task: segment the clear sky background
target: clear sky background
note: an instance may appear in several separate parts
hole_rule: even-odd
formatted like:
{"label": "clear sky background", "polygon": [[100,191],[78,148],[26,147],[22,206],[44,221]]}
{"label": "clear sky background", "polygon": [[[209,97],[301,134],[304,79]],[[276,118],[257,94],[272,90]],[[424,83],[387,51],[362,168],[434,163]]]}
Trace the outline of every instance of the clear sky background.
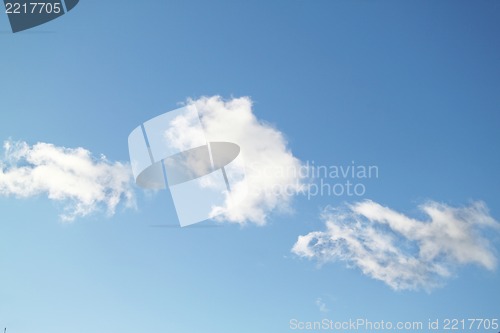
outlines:
{"label": "clear sky background", "polygon": [[[255,114],[284,133],[295,157],[325,165],[370,164],[379,167],[379,177],[366,182],[366,193],[362,198],[345,196],[295,197],[291,214],[273,214],[265,227],[229,225],[201,228],[154,227],[178,224],[169,192],[150,195],[137,189],[137,210],[119,206],[114,216],[97,213],[65,224],[60,221],[61,206],[41,196],[24,199],[0,196],[0,326],[11,332],[77,333],[82,332],[270,333],[289,332],[289,319],[304,320],[366,318],[373,320],[406,320],[427,322],[428,318],[499,318],[500,272],[469,265],[460,267],[444,285],[431,291],[396,291],[340,261],[319,266],[290,252],[298,236],[325,228],[318,216],[324,206],[369,199],[410,216],[420,216],[417,206],[428,199],[458,207],[479,199],[485,202],[494,218],[500,220],[500,153],[500,2],[492,0],[468,1],[219,1],[107,1],[83,0],[70,13],[45,25],[12,35],[6,14],[0,14],[0,138],[85,148],[112,161],[128,161],[127,137],[131,130],[144,121],[175,108],[189,97],[220,95],[225,98],[251,96]],[[499,236],[493,233],[488,237],[498,252]],[[326,305],[327,311],[320,311],[318,299]]]}

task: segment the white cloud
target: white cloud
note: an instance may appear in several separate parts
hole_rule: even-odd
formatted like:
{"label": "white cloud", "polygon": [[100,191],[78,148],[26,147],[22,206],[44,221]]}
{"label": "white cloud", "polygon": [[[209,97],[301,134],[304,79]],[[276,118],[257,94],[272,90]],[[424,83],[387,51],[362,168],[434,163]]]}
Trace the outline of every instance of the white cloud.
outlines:
{"label": "white cloud", "polygon": [[291,251],[299,256],[317,260],[320,264],[339,260],[345,262],[350,266],[358,267],[363,273],[373,278],[384,282],[395,290],[415,290],[422,289],[429,290],[440,285],[445,278],[451,277],[458,266],[472,264],[491,270],[496,268],[497,262],[494,249],[484,234],[485,230],[499,231],[500,224],[491,217],[484,203],[477,202],[465,207],[453,207],[434,202],[429,202],[419,207],[427,216],[426,220],[413,219],[372,201],[365,201],[339,208],[326,208],[321,216],[326,224],[326,230],[313,232],[299,237]]}
{"label": "white cloud", "polygon": [[96,160],[88,150],[81,148],[74,149],[59,147],[46,143],[38,143],[32,146],[24,142],[5,141],[3,146],[4,150],[4,155],[0,162],[0,195],[24,198],[45,194],[52,200],[62,202],[64,206],[64,213],[59,216],[64,221],[71,221],[78,217],[86,216],[104,207],[109,215],[113,215],[117,206],[123,200],[128,207],[134,205],[134,195],[131,186],[132,177],[129,165],[117,162],[111,163],[103,156]]}
{"label": "white cloud", "polygon": [[329,312],[329,310],[326,304],[326,303],[323,302],[322,298],[317,298],[315,302],[315,303],[318,308],[320,312],[325,313]]}
{"label": "white cloud", "polygon": [[[270,213],[275,210],[289,210],[292,197],[304,187],[300,176],[289,170],[299,170],[301,163],[291,152],[287,146],[287,142],[283,134],[275,128],[257,119],[252,110],[252,102],[249,97],[236,98],[225,101],[218,96],[188,100],[187,107],[197,111],[200,116],[207,141],[212,142],[231,142],[239,145],[244,162],[246,186],[241,181],[235,184],[231,184],[231,196],[227,196],[224,207],[214,207],[212,216],[218,215],[218,219],[241,224],[251,222],[264,226]],[[198,135],[192,135],[188,124],[197,124],[193,119],[187,119],[183,121],[177,120],[180,129],[172,129],[165,135],[168,137],[175,133],[176,142],[182,147],[187,146],[195,146],[196,142],[187,142],[191,137],[198,141]]]}

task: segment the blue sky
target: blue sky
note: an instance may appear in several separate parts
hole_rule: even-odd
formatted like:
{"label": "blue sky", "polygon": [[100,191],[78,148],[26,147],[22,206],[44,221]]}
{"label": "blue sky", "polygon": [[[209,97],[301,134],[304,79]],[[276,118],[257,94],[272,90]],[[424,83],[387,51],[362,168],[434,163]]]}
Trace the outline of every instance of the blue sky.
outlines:
{"label": "blue sky", "polygon": [[[326,205],[339,206],[368,199],[413,218],[426,220],[417,206],[430,201],[461,208],[479,200],[486,204],[493,219],[500,220],[500,158],[496,144],[500,138],[500,38],[500,3],[493,1],[271,1],[156,1],[128,2],[86,0],[65,16],[25,32],[12,34],[6,15],[0,15],[1,64],[0,140],[26,141],[31,146],[40,141],[67,148],[84,147],[98,157],[102,153],[111,161],[128,162],[127,136],[136,126],[153,117],[175,108],[188,98],[219,95],[225,98],[251,96],[255,116],[283,133],[295,158],[323,165],[377,165],[380,177],[366,181],[366,194],[361,197],[336,196],[294,197],[290,213],[270,212],[266,226],[224,224],[218,227],[192,228],[155,227],[178,224],[169,192],[146,193],[135,187],[137,210],[120,204],[112,217],[100,211],[64,224],[58,217],[65,207],[43,194],[23,199],[0,194],[0,265],[2,274],[0,292],[0,324],[11,332],[242,332],[290,332],[289,319],[303,320],[366,318],[371,320],[414,321],[451,318],[500,318],[498,307],[500,272],[472,264],[459,265],[440,287],[427,291],[396,290],[341,260],[323,265],[290,252],[299,236],[326,229],[320,215]],[[485,235],[496,254],[499,250],[499,234],[493,230]],[[321,312],[318,299],[326,305],[328,312]]]}

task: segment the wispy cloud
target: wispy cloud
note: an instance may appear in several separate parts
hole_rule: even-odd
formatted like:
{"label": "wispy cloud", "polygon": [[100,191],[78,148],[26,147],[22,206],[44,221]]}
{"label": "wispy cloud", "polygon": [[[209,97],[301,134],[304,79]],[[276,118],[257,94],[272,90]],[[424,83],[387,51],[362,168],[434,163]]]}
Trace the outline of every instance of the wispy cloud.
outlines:
{"label": "wispy cloud", "polygon": [[497,264],[494,248],[484,235],[485,231],[500,231],[500,224],[491,217],[485,204],[480,201],[465,207],[454,207],[434,202],[429,202],[418,207],[427,215],[427,220],[420,220],[409,217],[372,201],[364,201],[339,208],[327,207],[321,216],[326,225],[326,230],[313,232],[299,237],[291,251],[299,256],[316,260],[320,263],[343,261],[350,266],[358,267],[363,273],[373,278],[384,282],[395,290],[415,290],[422,289],[429,290],[442,284],[443,280],[453,276],[457,266],[472,264],[491,270],[495,269]]}
{"label": "wispy cloud", "polygon": [[[303,186],[302,181],[298,175],[287,171],[300,169],[301,161],[293,155],[282,132],[257,118],[253,112],[251,99],[247,97],[230,99],[226,101],[219,96],[212,96],[188,101],[187,107],[197,111],[201,118],[206,139],[210,142],[231,142],[239,145],[244,162],[245,174],[245,182],[239,182],[231,185],[231,195],[227,197],[224,206],[213,208],[213,216],[225,221],[242,224],[249,223],[264,225],[272,211],[290,209],[290,204],[293,197]],[[178,119],[176,123],[178,128],[171,129],[167,136],[179,143],[180,147],[187,146],[195,146],[197,142],[188,142],[196,139],[198,135],[191,135],[190,124],[194,121]]]}
{"label": "wispy cloud", "polygon": [[110,162],[103,156],[97,159],[92,156],[91,152],[83,148],[72,148],[58,147],[48,143],[38,143],[32,146],[25,142],[5,141],[3,145],[4,154],[0,161],[0,196],[12,196],[24,198],[40,195],[46,195],[51,200],[62,202],[64,206],[64,212],[60,216],[63,221],[71,221],[78,217],[82,217],[104,208],[109,215],[113,215],[119,203],[123,202],[128,206],[134,206],[134,194],[131,186],[132,182],[131,172],[128,164],[117,162]]}
{"label": "wispy cloud", "polygon": [[329,310],[325,302],[323,302],[322,298],[317,298],[315,302],[315,303],[318,308],[320,312],[325,313],[329,312]]}

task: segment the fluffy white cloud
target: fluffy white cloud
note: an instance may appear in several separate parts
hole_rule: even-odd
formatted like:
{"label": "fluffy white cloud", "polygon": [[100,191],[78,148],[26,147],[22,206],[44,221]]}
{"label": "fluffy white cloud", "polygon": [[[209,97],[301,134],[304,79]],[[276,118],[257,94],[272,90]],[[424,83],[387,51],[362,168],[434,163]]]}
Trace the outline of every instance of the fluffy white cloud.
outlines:
{"label": "fluffy white cloud", "polygon": [[73,149],[55,146],[47,143],[38,143],[32,146],[24,142],[5,141],[3,146],[4,150],[4,155],[0,162],[0,196],[13,196],[23,198],[46,194],[50,200],[64,202],[64,213],[60,216],[63,221],[71,221],[78,217],[87,215],[104,207],[109,215],[113,215],[117,206],[123,200],[127,206],[134,206],[134,195],[131,187],[132,181],[131,171],[128,165],[117,162],[111,163],[103,156],[99,159],[95,159],[89,151],[82,148]]}
{"label": "fluffy white cloud", "polygon": [[364,274],[384,282],[395,290],[416,289],[429,290],[441,284],[444,278],[451,277],[459,265],[473,264],[492,270],[496,268],[497,262],[494,249],[484,235],[485,230],[499,231],[500,224],[491,217],[484,203],[477,202],[465,207],[453,207],[434,202],[429,202],[419,207],[429,218],[422,221],[404,215],[372,201],[365,201],[339,208],[326,208],[321,216],[326,224],[326,230],[313,232],[299,237],[291,252],[305,258],[317,260],[322,263],[340,260],[346,262],[350,266],[358,267]]}
{"label": "fluffy white cloud", "polygon": [[[265,224],[270,213],[274,210],[288,210],[293,196],[304,187],[301,177],[296,171],[300,169],[301,163],[292,153],[287,146],[287,142],[283,134],[275,128],[257,119],[252,110],[252,102],[249,97],[236,98],[225,101],[218,96],[188,100],[187,107],[197,111],[192,113],[193,117],[200,116],[206,140],[210,142],[231,142],[239,145],[244,162],[245,174],[245,184],[241,181],[235,184],[231,184],[231,195],[227,197],[223,207],[214,207],[213,215],[222,220],[242,224],[250,222],[260,225]],[[177,119],[178,128],[172,128],[165,136],[170,137],[174,136],[180,147],[196,146],[196,142],[188,142],[191,137],[198,141],[199,135],[189,135],[196,129],[191,129],[189,124],[197,124],[193,119]]]}

